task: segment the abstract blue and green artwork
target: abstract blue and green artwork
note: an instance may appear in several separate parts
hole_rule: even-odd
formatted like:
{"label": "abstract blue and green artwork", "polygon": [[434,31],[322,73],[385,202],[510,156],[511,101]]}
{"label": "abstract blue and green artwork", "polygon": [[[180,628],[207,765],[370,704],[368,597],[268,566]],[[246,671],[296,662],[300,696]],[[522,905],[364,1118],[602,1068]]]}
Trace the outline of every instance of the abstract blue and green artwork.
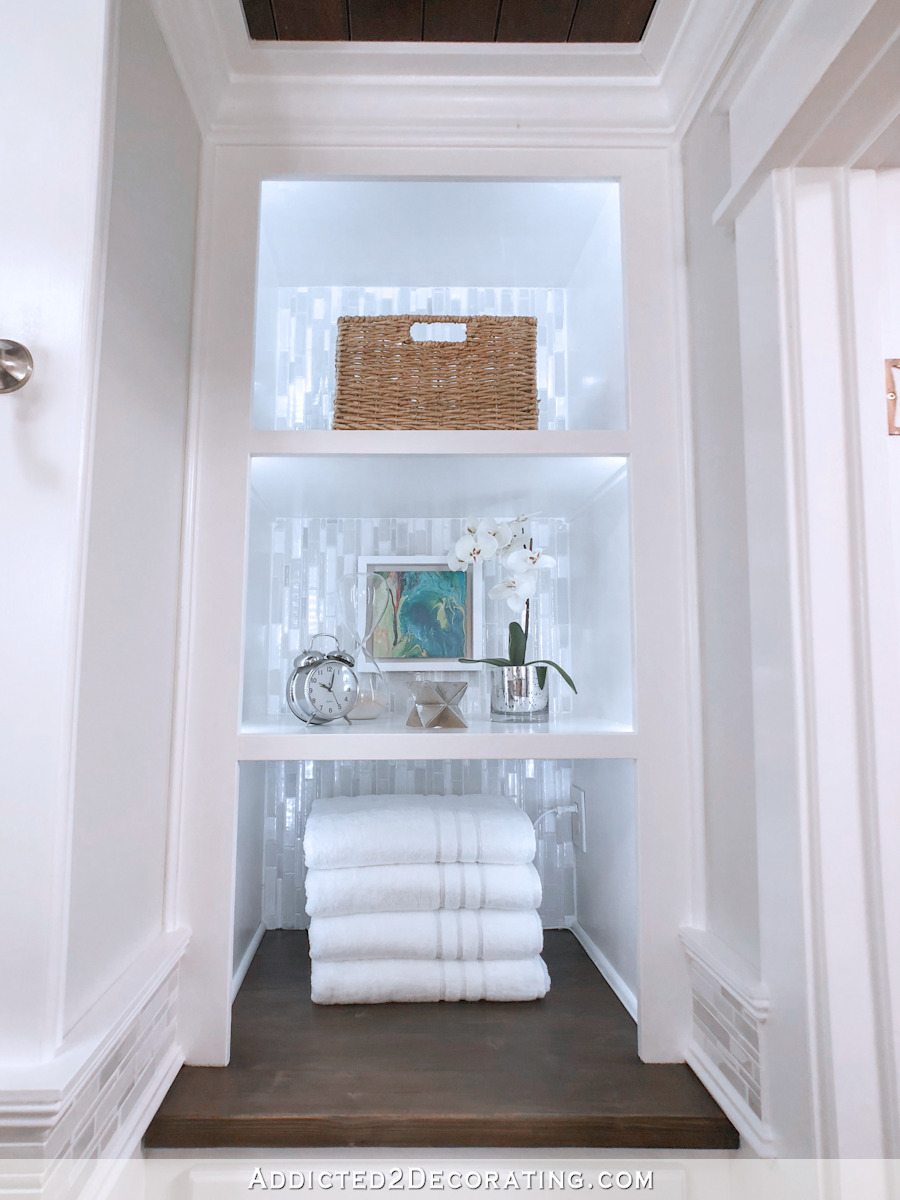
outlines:
{"label": "abstract blue and green artwork", "polygon": [[469,654],[467,571],[421,568],[382,570],[374,572],[385,580],[391,598],[374,629],[372,637],[372,653],[376,659],[458,658]]}

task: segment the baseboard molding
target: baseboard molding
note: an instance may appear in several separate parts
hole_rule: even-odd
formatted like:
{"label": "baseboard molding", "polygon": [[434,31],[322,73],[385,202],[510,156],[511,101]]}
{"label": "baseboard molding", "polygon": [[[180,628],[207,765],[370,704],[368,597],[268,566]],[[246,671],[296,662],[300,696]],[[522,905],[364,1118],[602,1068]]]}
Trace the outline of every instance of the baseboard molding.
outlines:
{"label": "baseboard molding", "polygon": [[265,922],[260,922],[243,956],[234,971],[231,992],[231,1002],[233,1003],[242,985],[250,965],[258,949],[266,930]]}
{"label": "baseboard molding", "polygon": [[696,1043],[692,1042],[685,1053],[685,1060],[740,1133],[741,1138],[746,1140],[760,1158],[771,1158],[776,1156],[774,1139],[771,1129],[756,1116],[747,1103],[728,1083],[708,1056]]}
{"label": "baseboard molding", "polygon": [[[135,1193],[125,1176],[142,1158],[141,1144],[144,1133],[184,1062],[184,1056],[180,1046],[174,1046],[157,1066],[152,1080],[128,1119],[104,1149],[102,1157],[89,1160],[62,1159],[48,1165],[37,1196],[79,1197],[79,1200],[108,1200]],[[138,1176],[133,1182],[141,1184]]]}
{"label": "baseboard molding", "polygon": [[[121,1161],[137,1153],[144,1131],[184,1060],[176,1034],[178,968],[189,939],[188,931],[176,931],[157,937],[65,1038],[56,1055],[48,1063],[7,1071],[0,1078],[0,1154],[8,1164],[20,1162],[33,1190],[47,1185],[60,1165],[88,1160],[105,1159]],[[92,1181],[101,1172],[91,1168]]]}
{"label": "baseboard molding", "polygon": [[569,927],[604,978],[633,1019],[637,1022],[638,1005],[635,993],[625,982],[600,949],[577,920],[573,919]]}

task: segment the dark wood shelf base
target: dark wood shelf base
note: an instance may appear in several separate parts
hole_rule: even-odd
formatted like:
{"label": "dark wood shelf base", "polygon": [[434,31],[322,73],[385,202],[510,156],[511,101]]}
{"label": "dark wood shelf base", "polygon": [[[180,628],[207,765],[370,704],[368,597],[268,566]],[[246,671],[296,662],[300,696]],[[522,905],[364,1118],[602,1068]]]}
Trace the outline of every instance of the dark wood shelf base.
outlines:
{"label": "dark wood shelf base", "polygon": [[145,1148],[462,1147],[736,1149],[739,1135],[687,1066],[680,1064],[643,1064],[638,1057],[635,1025],[570,932],[548,932],[544,949],[553,985],[545,1000],[522,1004],[420,1004],[318,1007],[310,1003],[307,940],[303,932],[276,931],[267,934],[234,1006],[231,1064],[225,1068],[183,1067],[146,1133]]}

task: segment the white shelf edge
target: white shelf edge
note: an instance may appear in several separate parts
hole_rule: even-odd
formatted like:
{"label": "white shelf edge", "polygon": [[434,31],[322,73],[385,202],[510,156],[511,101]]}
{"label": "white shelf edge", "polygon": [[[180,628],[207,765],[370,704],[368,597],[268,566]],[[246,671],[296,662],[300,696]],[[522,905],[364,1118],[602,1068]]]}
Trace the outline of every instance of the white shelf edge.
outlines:
{"label": "white shelf edge", "polygon": [[527,758],[532,759],[588,759],[637,758],[639,737],[632,731],[612,731],[551,729],[538,730],[522,725],[491,726],[485,721],[482,728],[427,730],[408,730],[402,724],[386,729],[362,732],[335,725],[291,731],[243,730],[236,737],[236,759],[240,761],[322,760],[471,759]]}
{"label": "white shelf edge", "polygon": [[267,456],[312,454],[323,455],[422,454],[600,456],[629,456],[631,448],[630,432],[625,430],[509,431],[504,430],[464,431],[419,430],[331,431],[272,431],[250,430],[249,435],[250,456]]}

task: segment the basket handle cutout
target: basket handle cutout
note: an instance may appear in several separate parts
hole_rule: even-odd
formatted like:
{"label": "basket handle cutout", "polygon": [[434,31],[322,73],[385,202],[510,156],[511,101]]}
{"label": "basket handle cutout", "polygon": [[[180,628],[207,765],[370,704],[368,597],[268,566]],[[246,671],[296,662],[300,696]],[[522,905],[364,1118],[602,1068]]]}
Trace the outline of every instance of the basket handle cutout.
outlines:
{"label": "basket handle cutout", "polygon": [[410,332],[411,340],[415,342],[465,342],[467,338],[467,326],[464,322],[434,321],[418,321],[410,325]]}

